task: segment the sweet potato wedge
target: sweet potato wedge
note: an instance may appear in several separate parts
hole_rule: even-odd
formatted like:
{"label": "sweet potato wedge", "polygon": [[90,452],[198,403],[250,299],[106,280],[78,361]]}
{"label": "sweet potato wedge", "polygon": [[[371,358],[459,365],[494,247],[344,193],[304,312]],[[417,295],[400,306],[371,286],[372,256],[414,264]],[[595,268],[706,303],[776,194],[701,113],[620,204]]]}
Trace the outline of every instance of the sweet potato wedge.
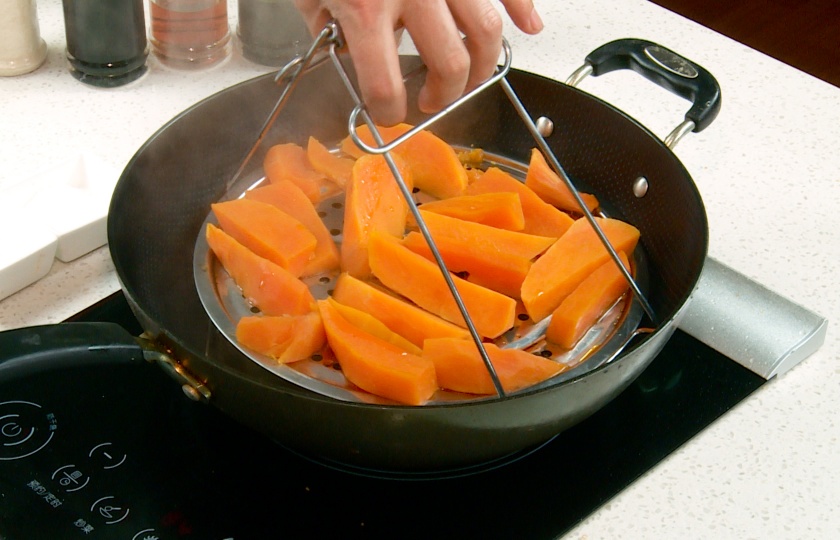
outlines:
{"label": "sweet potato wedge", "polygon": [[208,224],[206,231],[206,238],[210,248],[233,280],[241,289],[246,299],[261,310],[266,315],[301,315],[311,312],[314,308],[314,298],[309,289],[302,281],[285,269],[255,254],[216,226]]}
{"label": "sweet potato wedge", "polygon": [[332,303],[322,299],[318,305],[330,347],[335,355],[347,380],[366,391],[402,403],[419,406],[429,400],[438,388],[433,362],[420,356],[407,353],[398,347],[359,329],[342,316]]}
{"label": "sweet potato wedge", "polygon": [[[473,394],[496,394],[496,390],[485,364],[475,343],[471,340],[447,338],[436,338],[425,341],[422,355],[434,363],[438,382],[441,388]],[[503,388],[507,392],[512,392],[541,382],[568,369],[565,365],[521,350],[513,349],[502,349],[491,343],[485,343],[484,346]]]}
{"label": "sweet potato wedge", "polygon": [[319,141],[310,135],[306,150],[308,159],[314,169],[335,183],[335,184],[344,189],[351,176],[354,160],[349,158],[336,155],[332,153]]}
{"label": "sweet potato wedge", "polygon": [[426,203],[422,205],[423,210],[463,220],[512,231],[521,231],[526,223],[519,195],[512,192],[499,192],[497,193],[486,193],[475,195],[465,195],[432,201]]}
{"label": "sweet potato wedge", "polygon": [[559,237],[570,227],[574,220],[565,213],[544,201],[540,197],[524,184],[509,174],[495,167],[490,167],[474,182],[465,189],[464,194],[471,195],[492,192],[513,192],[519,195],[525,218],[525,225],[521,232],[540,236]]}
{"label": "sweet potato wedge", "polygon": [[[384,143],[389,143],[414,127],[406,123],[400,123],[393,126],[377,126],[377,129],[382,138]],[[357,145],[349,135],[341,141],[340,148],[344,153],[357,159],[368,154]],[[364,143],[374,147],[377,146],[369,128],[366,124],[357,126],[357,134]]]}
{"label": "sweet potato wedge", "polygon": [[272,205],[255,200],[243,198],[212,204],[211,208],[223,230],[254,253],[283,267],[297,277],[301,275],[304,269],[314,256],[317,240],[307,227],[287,213]]}
{"label": "sweet potato wedge", "polygon": [[[340,248],[342,270],[354,276],[363,278],[369,276],[368,248],[369,238],[374,231],[399,237],[404,234],[408,206],[385,159],[381,156],[368,155],[361,157],[355,162],[350,182],[347,186],[342,240]],[[411,174],[399,156],[393,156],[401,172],[410,187]]]}
{"label": "sweet potato wedge", "polygon": [[339,302],[371,314],[393,331],[402,336],[418,347],[422,347],[424,340],[433,337],[455,337],[468,339],[470,335],[468,330],[443,319],[369,283],[362,281],[347,274],[341,274],[336,282],[332,297]]}
{"label": "sweet potato wedge", "polygon": [[[375,231],[371,236],[369,246],[370,267],[374,275],[388,288],[408,298],[419,306],[449,321],[459,325],[466,324],[437,264],[403,246],[398,239]],[[502,294],[469,282],[452,275],[453,280],[476,329],[481,336],[492,338],[497,337],[513,326],[517,301]]]}
{"label": "sweet potato wedge", "polygon": [[[530,317],[536,321],[543,319],[555,310],[560,304],[586,277],[611,257],[587,219],[577,219],[567,232],[538,259],[533,263],[522,285],[521,298]],[[617,219],[595,218],[612,246],[617,251],[632,253],[639,238],[639,230],[631,225]]]}
{"label": "sweet potato wedge", "polygon": [[301,276],[305,277],[339,268],[340,263],[338,248],[331,234],[327,229],[314,206],[309,199],[297,185],[288,180],[280,180],[245,192],[245,198],[270,204],[285,212],[296,219],[308,229],[316,239],[316,244],[312,256],[302,270]]}
{"label": "sweet potato wedge", "polygon": [[466,243],[474,243],[478,249],[486,250],[496,253],[531,259],[542,253],[556,241],[557,237],[546,237],[528,234],[516,231],[511,231],[450,217],[445,215],[428,212],[421,205],[420,214],[427,226],[433,238],[448,237],[458,239]]}
{"label": "sweet potato wedge", "polygon": [[[454,149],[447,143],[429,131],[422,130],[394,149],[393,153],[403,158],[411,171],[415,187],[437,198],[447,198],[461,194],[467,185],[467,174]],[[387,128],[376,126],[386,144],[414,127],[406,124],[400,124]],[[351,155],[359,156],[363,153],[348,136],[342,144],[342,150]],[[357,133],[363,142],[375,146],[370,130],[365,124],[357,128]]]}
{"label": "sweet potato wedge", "polygon": [[[581,338],[629,288],[629,284],[615,262],[610,258],[585,278],[561,303],[554,311],[549,325],[546,330],[546,339],[566,349],[571,349]],[[631,269],[625,252],[618,252],[619,257],[626,268]]]}
{"label": "sweet potato wedge", "polygon": [[291,181],[301,188],[311,201],[316,204],[327,198],[340,193],[341,189],[337,184],[315,169],[309,161],[306,150],[299,145],[292,143],[281,143],[269,148],[263,162],[264,170],[267,178],[272,182],[283,179]]}
{"label": "sweet potato wedge", "polygon": [[422,349],[397,333],[392,331],[382,322],[372,315],[357,308],[340,303],[333,298],[327,298],[339,313],[349,322],[360,329],[378,338],[395,345],[406,352],[417,355],[422,355]]}
{"label": "sweet potato wedge", "polygon": [[[531,265],[530,258],[512,254],[464,239],[440,235],[434,242],[448,269],[470,282],[483,286],[514,298],[519,298],[522,283]],[[409,232],[402,241],[405,246],[431,261],[435,260],[428,244],[423,236],[418,232]]]}
{"label": "sweet potato wedge", "polygon": [[292,316],[250,316],[241,318],[238,322],[236,328],[236,339],[242,345],[254,351],[274,359],[279,363],[290,363],[305,359],[320,351],[326,343],[326,336],[320,315],[316,310],[302,315]]}
{"label": "sweet potato wedge", "polygon": [[[562,210],[579,214],[583,213],[572,193],[565,183],[549,165],[541,152],[536,148],[532,150],[528,169],[526,174],[525,185],[532,190],[545,201]],[[590,211],[594,211],[600,204],[594,195],[580,192],[580,196],[586,206]]]}

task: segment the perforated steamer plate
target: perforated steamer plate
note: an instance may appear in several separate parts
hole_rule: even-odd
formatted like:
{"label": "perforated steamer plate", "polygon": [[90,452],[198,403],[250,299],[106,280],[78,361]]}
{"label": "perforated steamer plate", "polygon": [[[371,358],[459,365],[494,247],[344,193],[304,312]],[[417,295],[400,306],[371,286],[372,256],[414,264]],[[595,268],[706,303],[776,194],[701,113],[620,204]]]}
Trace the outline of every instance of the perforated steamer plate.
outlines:
{"label": "perforated steamer plate", "polygon": [[[391,400],[368,393],[348,381],[344,376],[336,359],[328,347],[314,357],[288,364],[281,364],[273,359],[242,346],[236,339],[236,326],[240,318],[260,313],[246,299],[210,249],[205,237],[207,223],[218,224],[211,211],[200,230],[194,249],[194,274],[198,295],[211,320],[221,333],[248,358],[263,368],[286,380],[316,393],[344,401],[386,405],[397,404]],[[540,384],[508,395],[554,385],[585,374],[617,357],[637,331],[644,311],[628,291],[571,350],[561,350],[546,343],[540,332],[534,343],[524,349],[571,367],[567,370]],[[328,230],[332,232],[337,245],[341,243],[344,209],[344,193],[321,201],[317,208]],[[336,270],[304,278],[315,299],[327,298],[340,272]],[[460,403],[493,399],[498,396],[479,396],[439,389],[428,404]],[[486,155],[482,168],[493,166],[500,168],[520,179],[524,178],[526,166],[497,155]],[[228,200],[241,197],[248,190],[259,186],[268,181],[263,177],[245,176],[237,181],[223,199]],[[517,319],[516,326],[495,340],[495,345],[504,346],[533,329],[534,321]],[[645,260],[641,247],[637,247],[633,259],[636,281],[644,294],[647,290],[647,276]],[[415,194],[415,203],[430,199],[421,192]]]}

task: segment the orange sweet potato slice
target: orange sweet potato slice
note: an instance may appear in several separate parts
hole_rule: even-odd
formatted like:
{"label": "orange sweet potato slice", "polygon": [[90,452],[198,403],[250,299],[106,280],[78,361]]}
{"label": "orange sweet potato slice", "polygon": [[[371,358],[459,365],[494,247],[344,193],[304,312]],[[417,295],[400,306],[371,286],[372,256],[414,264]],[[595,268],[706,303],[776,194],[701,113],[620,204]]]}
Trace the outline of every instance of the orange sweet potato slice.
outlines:
{"label": "orange sweet potato slice", "polygon": [[352,171],[354,160],[349,158],[338,156],[332,153],[319,141],[310,135],[307,146],[307,157],[313,168],[334,182],[343,189],[346,185],[350,178]]}
{"label": "orange sweet potato slice", "polygon": [[480,179],[483,175],[485,171],[481,169],[477,168],[467,167],[465,169],[467,176],[467,180],[468,186],[474,183]]}
{"label": "orange sweet potato slice", "polygon": [[366,391],[402,403],[419,406],[429,400],[438,388],[433,361],[408,353],[398,347],[363,331],[346,320],[330,301],[320,300],[318,306],[324,325],[329,345],[336,357],[347,380]]}
{"label": "orange sweet potato slice", "polygon": [[469,339],[471,334],[466,329],[456,325],[397,297],[377,287],[346,274],[341,274],[336,282],[332,297],[341,303],[369,313],[396,333],[402,336],[420,348],[426,339],[433,337],[453,337]]}
{"label": "orange sweet potato slice", "polygon": [[[354,165],[350,183],[347,185],[342,240],[340,249],[342,270],[357,277],[367,277],[371,273],[368,261],[368,246],[370,234],[377,231],[394,236],[403,236],[408,208],[404,198],[385,159],[381,156],[367,155],[359,158]],[[401,173],[410,187],[410,173],[398,155],[394,157]]]}
{"label": "orange sweet potato slice", "polygon": [[387,326],[372,315],[359,309],[340,303],[333,298],[326,299],[331,302],[338,311],[346,320],[360,329],[370,334],[394,345],[411,354],[422,355],[422,349],[408,340],[396,333],[390,330]]}
{"label": "orange sweet potato slice", "polygon": [[314,254],[317,243],[316,237],[299,221],[275,206],[251,199],[237,199],[213,204],[211,208],[223,230],[256,254],[281,266],[296,276],[300,276]]}
{"label": "orange sweet potato slice", "polygon": [[[385,143],[389,143],[414,127],[406,123],[400,123],[393,126],[377,126],[377,130]],[[341,142],[340,147],[343,152],[355,158],[368,154],[355,144],[351,136],[347,135]],[[364,143],[373,147],[377,147],[369,128],[366,124],[357,126],[357,134]]]}
{"label": "orange sweet potato slice", "polygon": [[498,192],[473,195],[465,195],[432,201],[422,204],[423,210],[493,227],[515,231],[523,230],[525,223],[525,218],[518,193],[508,192]]}
{"label": "orange sweet potato slice", "polygon": [[492,192],[513,192],[519,194],[521,203],[525,217],[525,225],[521,232],[548,237],[559,237],[570,227],[574,220],[565,213],[544,201],[529,188],[509,174],[495,167],[490,167],[474,182],[465,189],[465,194],[470,195]]}
{"label": "orange sweet potato slice", "polygon": [[206,237],[210,248],[233,280],[241,289],[247,300],[257,307],[266,315],[301,315],[311,312],[314,308],[314,299],[308,287],[299,279],[285,269],[257,255],[220,229],[212,224],[207,224]]}
{"label": "orange sweet potato slice", "polygon": [[300,187],[311,201],[316,204],[327,198],[340,193],[341,189],[337,184],[315,169],[309,161],[306,150],[299,145],[292,143],[281,143],[269,148],[263,162],[263,167],[267,178],[272,182],[283,179],[291,181]]}
{"label": "orange sweet potato slice", "polygon": [[557,237],[546,237],[533,235],[515,231],[510,231],[429,212],[421,207],[420,213],[434,239],[445,236],[476,244],[477,248],[491,251],[496,253],[531,259],[542,253],[556,241]]}
{"label": "orange sweet potato slice", "polygon": [[[528,169],[526,174],[525,185],[530,188],[545,201],[564,211],[582,214],[583,212],[566,184],[548,164],[542,153],[536,147],[532,152]],[[580,196],[586,206],[590,211],[594,211],[600,204],[594,195],[580,192]]]}
{"label": "orange sweet potato slice", "polygon": [[466,172],[453,148],[447,143],[429,131],[420,131],[405,142],[395,151],[405,159],[412,173],[416,187],[424,192],[441,199],[460,195],[467,186],[467,177]]}
{"label": "orange sweet potato slice", "polygon": [[[475,343],[471,340],[447,338],[433,338],[425,342],[422,355],[434,363],[439,385],[443,388],[455,391],[476,394],[496,394],[496,389]],[[489,342],[483,345],[505,392],[512,392],[541,382],[568,369],[565,365],[521,350],[513,349],[502,349]]]}
{"label": "orange sweet potato slice", "polygon": [[[522,283],[531,265],[531,259],[493,249],[468,240],[445,236],[435,238],[435,244],[449,270],[459,275],[466,273],[464,279],[514,298],[519,298]],[[402,241],[405,246],[431,261],[435,260],[428,244],[420,232],[409,232]]]}
{"label": "orange sweet potato slice", "polygon": [[254,351],[274,359],[279,363],[290,363],[305,359],[320,351],[326,343],[326,336],[320,315],[316,310],[303,315],[291,316],[250,316],[241,318],[238,322],[236,328],[236,339],[242,345]]}
{"label": "orange sweet potato slice", "polygon": [[[552,318],[546,331],[546,339],[570,350],[581,338],[625,292],[629,288],[629,284],[615,262],[610,258],[587,277],[567,296],[553,313]],[[626,268],[630,268],[627,256],[624,252],[618,252],[619,257]]]}
{"label": "orange sweet potato slice", "polygon": [[[398,239],[375,231],[370,237],[369,250],[370,267],[374,275],[388,288],[406,297],[421,307],[455,324],[466,325],[464,320],[437,264],[403,246]],[[497,337],[513,326],[516,308],[516,300],[489,289],[451,275],[456,287],[477,331],[481,336],[493,338]]]}
{"label": "orange sweet potato slice", "polygon": [[[528,314],[534,320],[540,320],[552,313],[569,294],[592,272],[610,258],[609,253],[588,221],[582,217],[537,260],[533,263],[522,285],[521,298]],[[602,218],[595,218],[615,250],[631,254],[639,238],[639,230],[631,225],[616,219]]]}
{"label": "orange sweet potato slice", "polygon": [[[411,171],[415,186],[419,189],[437,198],[447,198],[461,194],[467,185],[467,174],[456,152],[449,144],[429,131],[422,130],[394,149],[393,153],[403,158]],[[386,144],[414,127],[405,123],[387,128],[376,126]],[[375,146],[369,129],[365,124],[357,128],[357,133],[363,142]],[[348,136],[342,146],[343,150],[352,155],[360,155],[362,152]]]}
{"label": "orange sweet potato slice", "polygon": [[280,180],[245,192],[245,198],[270,204],[285,212],[297,220],[306,227],[315,238],[317,242],[312,256],[303,268],[301,276],[308,276],[332,270],[338,268],[340,263],[338,247],[314,206],[301,189],[295,184],[287,180]]}

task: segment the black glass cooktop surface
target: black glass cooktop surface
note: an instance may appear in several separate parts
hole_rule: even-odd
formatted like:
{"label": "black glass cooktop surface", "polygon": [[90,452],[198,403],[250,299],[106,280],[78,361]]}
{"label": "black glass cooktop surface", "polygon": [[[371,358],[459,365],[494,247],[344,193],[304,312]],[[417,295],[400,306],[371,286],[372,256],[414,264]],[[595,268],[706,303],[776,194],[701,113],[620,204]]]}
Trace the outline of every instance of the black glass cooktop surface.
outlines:
{"label": "black glass cooktop surface", "polygon": [[[368,538],[512,538],[545,539],[559,537],[764,383],[763,379],[678,330],[659,356],[625,392],[593,416],[519,459],[477,473],[443,479],[373,478],[328,467],[295,454],[231,420],[209,406],[190,401],[162,370],[144,362],[106,366],[107,359],[79,364],[65,361],[48,370],[17,369],[11,360],[0,364],[0,540],[47,538],[87,538],[145,540],[177,538],[213,539]],[[135,335],[141,332],[120,292],[76,316],[72,320],[117,322]]]}

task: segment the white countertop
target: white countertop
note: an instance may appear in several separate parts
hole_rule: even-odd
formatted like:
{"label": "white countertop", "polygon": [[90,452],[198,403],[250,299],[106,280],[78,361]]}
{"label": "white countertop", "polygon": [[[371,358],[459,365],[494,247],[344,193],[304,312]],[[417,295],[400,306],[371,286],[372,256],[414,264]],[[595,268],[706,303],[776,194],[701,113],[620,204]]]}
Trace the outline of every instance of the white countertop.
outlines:
{"label": "white countertop", "polygon": [[[764,386],[572,530],[566,538],[840,538],[840,420],[840,343],[836,329],[840,308],[840,90],[644,0],[536,0],[547,27],[541,35],[528,38],[508,28],[514,67],[563,80],[600,44],[622,37],[645,38],[671,48],[712,71],[722,86],[723,110],[711,128],[683,139],[675,151],[697,183],[706,205],[710,226],[710,255],[831,321],[823,348],[790,372]],[[119,171],[149,136],[180,111],[221,89],[270,70],[234,55],[223,64],[207,71],[179,72],[163,68],[154,57],[149,57],[149,73],[133,84],[109,91],[82,85],[69,75],[64,57],[65,38],[60,0],[38,1],[41,32],[49,47],[47,63],[29,75],[0,79],[0,194],[29,177],[84,154],[94,154]],[[120,288],[106,247],[68,263],[55,262],[48,276],[0,302],[0,330],[60,321]],[[663,137],[681,120],[688,104],[628,72],[586,79],[580,87],[611,102]]]}

